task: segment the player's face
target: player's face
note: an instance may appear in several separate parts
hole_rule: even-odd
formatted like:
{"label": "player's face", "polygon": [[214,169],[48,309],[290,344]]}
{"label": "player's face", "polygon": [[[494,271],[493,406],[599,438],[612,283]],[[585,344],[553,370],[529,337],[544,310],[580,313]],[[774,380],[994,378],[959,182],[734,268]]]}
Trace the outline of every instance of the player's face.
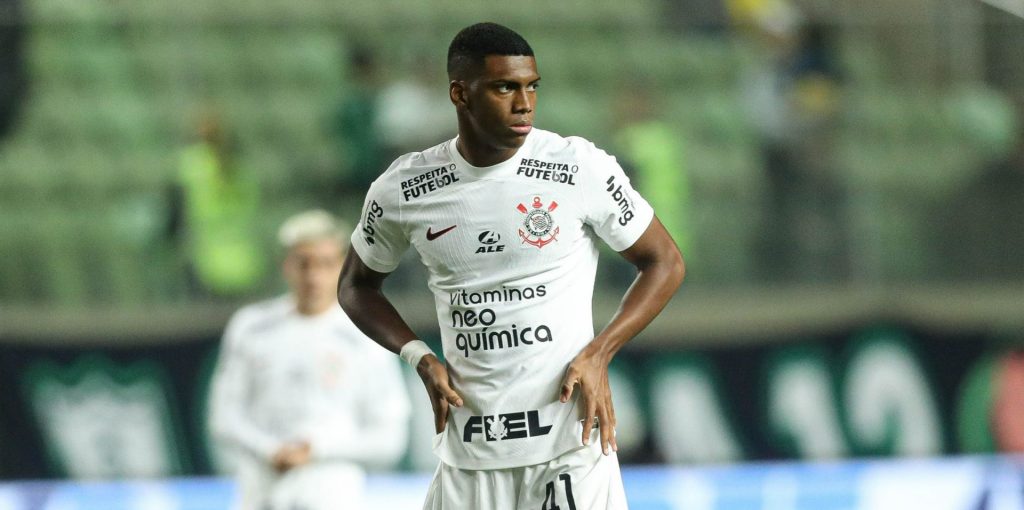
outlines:
{"label": "player's face", "polygon": [[324,239],[300,243],[291,248],[283,263],[283,272],[291,291],[295,297],[299,312],[306,314],[316,314],[325,311],[335,303],[335,294],[344,254],[338,240]]}
{"label": "player's face", "polygon": [[452,86],[453,99],[460,113],[460,133],[465,141],[474,145],[473,150],[491,152],[509,157],[524,143],[533,123],[536,101],[536,91],[540,77],[537,71],[535,58],[531,56],[493,56],[486,56],[480,73],[471,79],[460,81],[460,87]]}

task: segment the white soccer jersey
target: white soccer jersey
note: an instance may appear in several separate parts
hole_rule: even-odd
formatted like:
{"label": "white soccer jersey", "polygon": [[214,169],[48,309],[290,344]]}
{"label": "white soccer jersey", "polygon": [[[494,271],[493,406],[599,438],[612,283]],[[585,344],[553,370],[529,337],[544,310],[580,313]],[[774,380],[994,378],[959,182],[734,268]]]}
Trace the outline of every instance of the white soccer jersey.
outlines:
{"label": "white soccer jersey", "polygon": [[[407,443],[409,404],[400,367],[395,357],[366,338],[338,306],[313,318],[299,314],[290,295],[247,306],[236,313],[227,327],[211,393],[211,427],[216,437],[244,454],[238,458],[243,508],[258,508],[301,480],[321,479],[339,486],[347,480],[359,481],[359,464],[389,466],[399,459]],[[313,459],[309,465],[279,478],[270,465],[271,458],[284,443],[292,441],[310,441]]]}
{"label": "white soccer jersey", "polygon": [[617,161],[584,139],[534,129],[513,158],[485,169],[471,166],[458,153],[454,139],[422,152],[402,156],[372,185],[351,244],[368,267],[380,272],[393,272],[406,248],[412,243],[429,271],[429,286],[435,297],[445,357],[454,389],[463,397],[465,406],[452,409],[445,431],[435,438],[435,450],[445,463],[463,469],[494,469],[537,464],[581,445],[582,423],[575,402],[559,403],[559,386],[568,364],[593,338],[592,296],[598,257],[597,236],[618,252],[631,246],[647,228],[654,215],[650,206],[633,190]]}

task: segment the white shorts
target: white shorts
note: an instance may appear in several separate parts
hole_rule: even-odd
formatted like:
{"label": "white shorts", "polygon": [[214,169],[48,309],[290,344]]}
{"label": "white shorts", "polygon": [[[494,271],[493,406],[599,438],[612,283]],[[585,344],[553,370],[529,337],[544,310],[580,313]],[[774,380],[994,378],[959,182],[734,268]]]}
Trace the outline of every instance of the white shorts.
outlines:
{"label": "white shorts", "polygon": [[524,467],[490,470],[471,470],[454,468],[441,461],[428,490],[424,510],[459,510],[472,509],[507,510],[628,510],[617,457],[614,452],[608,456],[603,455],[597,441],[592,441],[589,446],[570,451],[548,462]]}

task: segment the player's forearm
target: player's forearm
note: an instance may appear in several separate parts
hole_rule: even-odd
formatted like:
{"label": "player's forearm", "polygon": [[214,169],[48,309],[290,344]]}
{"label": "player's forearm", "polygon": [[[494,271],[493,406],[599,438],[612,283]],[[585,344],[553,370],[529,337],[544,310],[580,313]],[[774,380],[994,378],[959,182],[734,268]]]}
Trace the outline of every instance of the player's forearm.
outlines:
{"label": "player's forearm", "polygon": [[681,256],[673,244],[658,251],[633,261],[640,272],[625,294],[618,310],[606,326],[583,351],[589,354],[599,356],[609,361],[622,346],[649,325],[668,303],[682,282],[685,274],[685,267]]}
{"label": "player's forearm", "polygon": [[383,294],[380,290],[355,287],[339,289],[339,302],[346,313],[363,333],[385,348],[397,354],[405,343],[417,337],[388,299]]}

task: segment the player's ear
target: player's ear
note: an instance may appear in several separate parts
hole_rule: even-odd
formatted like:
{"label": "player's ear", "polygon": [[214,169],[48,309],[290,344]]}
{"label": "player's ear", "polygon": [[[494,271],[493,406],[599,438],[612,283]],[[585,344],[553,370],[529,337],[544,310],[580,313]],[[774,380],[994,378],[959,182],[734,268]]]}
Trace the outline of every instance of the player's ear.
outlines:
{"label": "player's ear", "polygon": [[465,82],[458,80],[451,80],[449,87],[449,94],[451,102],[458,108],[462,107],[463,108],[468,106],[468,91]]}

